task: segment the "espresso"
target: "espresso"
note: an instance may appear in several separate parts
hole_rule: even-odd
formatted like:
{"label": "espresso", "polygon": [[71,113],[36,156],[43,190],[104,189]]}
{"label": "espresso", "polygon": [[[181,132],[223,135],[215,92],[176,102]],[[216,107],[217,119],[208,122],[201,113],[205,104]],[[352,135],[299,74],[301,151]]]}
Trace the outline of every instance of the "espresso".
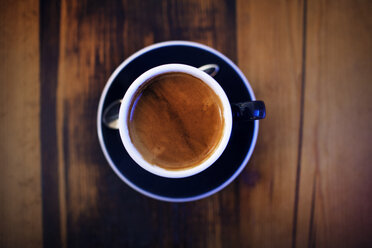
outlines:
{"label": "espresso", "polygon": [[224,127],[223,108],[220,98],[216,94],[209,86],[199,79],[188,74],[177,72],[172,72],[159,75],[147,81],[142,88],[139,89],[132,101],[128,118],[129,135],[133,144],[145,160],[152,164],[168,170],[181,170],[199,165],[211,155],[219,144],[222,136]]}

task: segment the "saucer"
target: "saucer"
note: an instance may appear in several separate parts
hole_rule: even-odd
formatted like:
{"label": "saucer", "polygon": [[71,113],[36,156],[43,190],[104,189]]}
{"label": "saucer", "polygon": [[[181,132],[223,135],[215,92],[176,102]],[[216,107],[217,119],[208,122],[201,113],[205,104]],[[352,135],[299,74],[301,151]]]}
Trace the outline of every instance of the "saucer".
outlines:
{"label": "saucer", "polygon": [[198,43],[185,41],[169,41],[155,44],[140,50],[125,60],[111,75],[102,93],[99,104],[97,119],[97,128],[99,140],[102,150],[109,164],[117,175],[127,184],[137,191],[149,197],[170,202],[183,202],[197,200],[211,195],[221,190],[234,180],[241,172],[249,160],[254,149],[258,133],[258,121],[248,122],[234,121],[231,136],[226,149],[214,164],[207,169],[193,176],[182,178],[167,178],[154,175],[138,166],[126,151],[121,141],[119,131],[107,128],[102,122],[102,112],[108,105],[116,100],[121,99],[132,82],[145,71],[162,64],[177,63],[190,65],[198,68],[206,64],[218,64],[220,68],[219,72],[214,77],[224,90],[230,102],[234,103],[255,100],[253,92],[246,78],[234,63],[221,53],[207,46]]}

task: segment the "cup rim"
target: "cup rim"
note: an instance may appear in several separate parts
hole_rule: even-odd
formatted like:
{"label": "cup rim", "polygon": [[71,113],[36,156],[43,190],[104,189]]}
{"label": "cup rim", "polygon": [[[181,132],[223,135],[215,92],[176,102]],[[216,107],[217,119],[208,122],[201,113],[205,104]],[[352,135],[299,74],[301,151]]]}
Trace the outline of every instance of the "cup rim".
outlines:
{"label": "cup rim", "polygon": [[[139,76],[130,86],[126,92],[121,102],[119,113],[119,131],[122,142],[126,150],[133,160],[141,167],[149,172],[159,176],[170,178],[182,178],[192,176],[201,172],[209,167],[221,156],[229,141],[232,129],[232,113],[230,103],[223,89],[215,79],[206,73],[195,67],[184,64],[174,63],[157,66],[148,70]],[[153,78],[162,74],[171,73],[173,72],[182,72],[198,78],[210,87],[220,99],[223,107],[224,126],[222,136],[217,146],[209,157],[205,159],[198,165],[192,167],[179,170],[168,170],[152,164],[144,159],[143,157],[133,144],[130,138],[128,124],[127,120],[130,112],[130,108],[135,97],[139,89],[147,82]]]}
{"label": "cup rim", "polygon": [[102,118],[103,109],[106,97],[113,83],[122,70],[133,61],[137,58],[151,51],[165,47],[179,46],[183,46],[197,48],[211,53],[225,61],[239,76],[247,89],[252,100],[256,99],[252,88],[248,80],[236,64],[230,59],[220,52],[206,45],[197,42],[181,40],[170,40],[149,45],[137,51],[124,60],[112,73],[106,83],[102,91],[98,106],[97,117],[97,134],[101,149],[109,165],[116,175],[131,188],[145,196],[158,200],[168,202],[188,202],[203,199],[220,191],[230,184],[243,170],[250,159],[253,153],[257,140],[259,129],[259,120],[254,121],[254,127],[251,145],[239,167],[232,176],[218,186],[202,194],[184,197],[176,197],[164,196],[157,193],[154,193],[142,188],[123,174],[115,163],[106,146],[102,129],[103,125]]}

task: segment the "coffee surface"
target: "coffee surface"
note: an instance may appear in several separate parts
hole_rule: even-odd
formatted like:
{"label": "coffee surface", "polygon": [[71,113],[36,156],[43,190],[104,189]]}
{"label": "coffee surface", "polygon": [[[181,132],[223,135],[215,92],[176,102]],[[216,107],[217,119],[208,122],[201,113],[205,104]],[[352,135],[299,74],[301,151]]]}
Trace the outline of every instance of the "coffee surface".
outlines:
{"label": "coffee surface", "polygon": [[198,165],[208,158],[213,152],[219,143],[221,138],[224,125],[223,112],[223,108],[220,99],[210,87],[199,79],[184,73],[175,72],[159,75],[149,80],[136,94],[131,104],[130,116],[128,118],[128,124],[131,141],[146,161],[154,165],[170,170],[178,170],[193,167]]}

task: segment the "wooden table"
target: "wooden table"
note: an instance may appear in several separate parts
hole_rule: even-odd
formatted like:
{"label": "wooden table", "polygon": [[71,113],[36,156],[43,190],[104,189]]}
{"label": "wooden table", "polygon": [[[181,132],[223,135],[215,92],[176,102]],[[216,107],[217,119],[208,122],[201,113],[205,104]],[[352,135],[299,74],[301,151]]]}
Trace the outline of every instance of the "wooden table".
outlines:
{"label": "wooden table", "polygon": [[[346,0],[230,1],[226,0],[206,1],[88,1],[58,0],[44,1],[30,0],[20,1],[2,0],[0,8],[0,47],[1,55],[0,78],[0,247],[276,247],[372,247],[372,2]],[[110,74],[124,59],[145,46],[165,40],[191,40],[208,45],[220,51],[237,63],[249,80],[258,98],[267,102],[267,118],[261,122],[257,146],[251,160],[238,178],[221,192],[200,201],[179,204],[157,201],[141,195],[122,182],[109,167],[100,149],[96,132],[96,112],[101,92]]]}

